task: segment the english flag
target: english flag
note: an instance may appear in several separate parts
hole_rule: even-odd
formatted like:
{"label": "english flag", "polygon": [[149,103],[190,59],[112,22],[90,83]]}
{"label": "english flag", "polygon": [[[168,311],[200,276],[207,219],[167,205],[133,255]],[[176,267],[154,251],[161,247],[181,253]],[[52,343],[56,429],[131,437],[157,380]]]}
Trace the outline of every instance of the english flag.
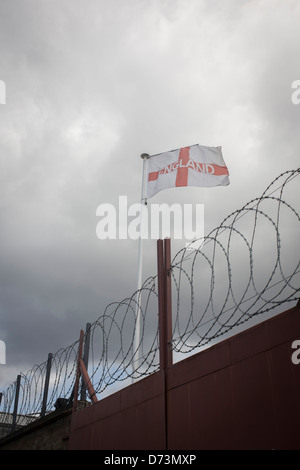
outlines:
{"label": "english flag", "polygon": [[223,159],[221,147],[209,147],[196,144],[191,146],[178,149],[163,153],[150,156],[147,163],[147,190],[146,197],[150,198],[160,191],[164,189],[175,187],[190,186],[210,187],[217,186],[224,186],[230,184],[228,170]]}

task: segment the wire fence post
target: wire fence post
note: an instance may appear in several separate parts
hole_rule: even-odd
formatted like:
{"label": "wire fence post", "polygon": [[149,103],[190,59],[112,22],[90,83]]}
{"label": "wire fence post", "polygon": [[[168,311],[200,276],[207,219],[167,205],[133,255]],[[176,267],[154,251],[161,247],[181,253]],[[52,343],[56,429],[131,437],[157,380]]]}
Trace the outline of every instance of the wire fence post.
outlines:
{"label": "wire fence post", "polygon": [[172,354],[172,316],[171,293],[171,275],[170,271],[171,267],[171,242],[169,238],[157,241],[157,258],[158,280],[158,300],[159,304],[158,308],[159,312],[159,347],[160,369],[164,370],[171,366],[173,361]]}
{"label": "wire fence post", "polygon": [[158,304],[159,326],[159,358],[160,370],[166,370],[166,358],[164,344],[165,333],[164,310],[165,301],[164,298],[165,294],[164,285],[164,253],[163,240],[157,240],[157,260],[158,282]]}
{"label": "wire fence post", "polygon": [[[88,371],[89,354],[90,344],[91,323],[87,323],[86,326],[85,338],[84,345],[83,361],[87,371]],[[86,386],[84,382],[84,380],[82,380],[81,389],[81,393],[80,397],[81,401],[85,401],[86,399]]]}
{"label": "wire fence post", "polygon": [[167,239],[157,241],[157,259],[158,281],[158,299],[159,321],[159,350],[160,370],[163,374],[164,386],[164,424],[165,448],[168,449],[168,368],[173,364],[172,355],[172,315],[171,292],[171,241],[168,237]]}
{"label": "wire fence post", "polygon": [[53,357],[52,353],[49,353],[48,356],[46,372],[44,389],[42,406],[40,416],[43,417],[45,416],[46,411],[48,394],[50,378],[51,369],[52,361],[52,357]]}
{"label": "wire fence post", "polygon": [[15,393],[14,409],[12,419],[12,425],[11,430],[12,432],[16,429],[17,417],[18,403],[19,399],[20,385],[21,379],[21,375],[18,375],[17,377]]}
{"label": "wire fence post", "polygon": [[82,357],[83,344],[84,338],[84,332],[82,329],[80,332],[80,336],[78,349],[77,364],[76,371],[76,375],[74,389],[73,409],[73,412],[77,411],[78,399],[79,383],[81,371],[80,373],[80,361]]}
{"label": "wire fence post", "polygon": [[97,403],[98,401],[95,390],[87,372],[85,364],[82,357],[84,338],[85,334],[83,330],[80,331],[80,336],[78,350],[77,362],[75,382],[74,386],[73,407],[73,413],[77,411],[78,404],[79,384],[80,378],[81,376],[85,387],[89,394],[89,396],[93,403]]}
{"label": "wire fence post", "polygon": [[172,304],[171,283],[172,279],[171,274],[171,239],[167,237],[164,241],[165,280],[165,306],[166,328],[166,332],[165,343],[166,351],[167,367],[169,367],[173,364],[172,341]]}

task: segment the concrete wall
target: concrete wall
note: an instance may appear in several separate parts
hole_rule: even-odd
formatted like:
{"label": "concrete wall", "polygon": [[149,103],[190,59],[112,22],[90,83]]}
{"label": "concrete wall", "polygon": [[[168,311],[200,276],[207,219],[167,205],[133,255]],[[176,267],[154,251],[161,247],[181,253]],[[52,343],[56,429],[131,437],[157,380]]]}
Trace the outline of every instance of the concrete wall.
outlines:
{"label": "concrete wall", "polygon": [[44,418],[40,419],[25,427],[9,435],[0,441],[0,450],[67,450],[72,410],[69,409],[64,411],[57,411],[50,414]]}

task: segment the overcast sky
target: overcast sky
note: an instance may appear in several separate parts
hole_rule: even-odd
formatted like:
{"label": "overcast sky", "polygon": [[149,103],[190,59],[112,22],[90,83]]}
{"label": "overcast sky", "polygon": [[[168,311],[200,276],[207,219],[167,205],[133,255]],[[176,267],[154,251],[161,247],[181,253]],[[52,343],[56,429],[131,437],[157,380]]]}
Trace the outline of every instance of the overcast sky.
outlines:
{"label": "overcast sky", "polygon": [[[72,343],[86,323],[95,321],[108,303],[131,295],[136,288],[138,242],[130,240],[99,240],[96,235],[96,208],[103,203],[117,204],[120,195],[127,195],[129,204],[140,202],[142,167],[141,152],[153,154],[193,144],[222,147],[224,159],[229,169],[231,185],[224,187],[201,189],[179,188],[158,193],[151,202],[196,202],[205,204],[205,232],[213,229],[228,214],[261,193],[276,176],[284,171],[299,168],[300,106],[292,103],[292,82],[300,78],[300,2],[294,0],[0,0],[0,79],[6,84],[6,104],[0,104],[0,338],[6,344],[6,365],[0,365],[0,386],[34,364],[45,361],[48,354]],[[148,241],[144,257],[144,277],[156,272],[156,242]]]}

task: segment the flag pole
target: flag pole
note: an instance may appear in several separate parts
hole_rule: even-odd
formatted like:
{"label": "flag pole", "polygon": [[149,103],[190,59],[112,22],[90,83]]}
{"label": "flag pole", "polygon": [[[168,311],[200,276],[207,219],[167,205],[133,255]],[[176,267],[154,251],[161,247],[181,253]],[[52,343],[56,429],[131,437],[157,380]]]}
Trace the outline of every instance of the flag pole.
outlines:
{"label": "flag pole", "polygon": [[144,153],[139,156],[143,159],[142,186],[141,191],[140,214],[140,230],[138,250],[138,269],[137,286],[136,309],[136,328],[134,338],[133,363],[133,382],[137,376],[135,370],[139,367],[140,355],[141,326],[141,317],[140,296],[140,292],[142,285],[142,265],[143,243],[143,218],[144,206],[147,205],[146,183],[147,169],[147,162],[150,157],[148,153]]}

